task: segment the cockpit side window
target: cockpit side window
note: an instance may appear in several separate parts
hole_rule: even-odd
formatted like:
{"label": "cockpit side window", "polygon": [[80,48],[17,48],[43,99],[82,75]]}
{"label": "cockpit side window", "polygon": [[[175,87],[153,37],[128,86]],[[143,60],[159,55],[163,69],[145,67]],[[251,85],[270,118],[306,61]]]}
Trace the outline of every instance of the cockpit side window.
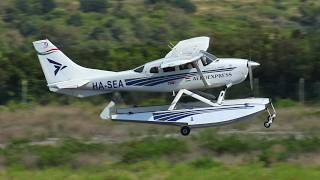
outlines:
{"label": "cockpit side window", "polygon": [[159,73],[159,68],[157,67],[153,67],[150,69],[150,73]]}
{"label": "cockpit side window", "polygon": [[201,63],[202,61],[203,66],[206,66],[213,62],[211,59],[207,58],[201,58]]}
{"label": "cockpit side window", "polygon": [[135,72],[142,73],[144,68],[144,64],[143,66],[140,66],[134,69]]}

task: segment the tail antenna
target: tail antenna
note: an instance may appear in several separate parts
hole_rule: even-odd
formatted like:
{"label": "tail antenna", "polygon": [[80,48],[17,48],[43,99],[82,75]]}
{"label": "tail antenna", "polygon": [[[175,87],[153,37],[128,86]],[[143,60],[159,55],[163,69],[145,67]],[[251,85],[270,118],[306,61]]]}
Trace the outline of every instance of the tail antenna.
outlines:
{"label": "tail antenna", "polygon": [[170,49],[173,49],[174,45],[175,46],[170,40],[168,46]]}

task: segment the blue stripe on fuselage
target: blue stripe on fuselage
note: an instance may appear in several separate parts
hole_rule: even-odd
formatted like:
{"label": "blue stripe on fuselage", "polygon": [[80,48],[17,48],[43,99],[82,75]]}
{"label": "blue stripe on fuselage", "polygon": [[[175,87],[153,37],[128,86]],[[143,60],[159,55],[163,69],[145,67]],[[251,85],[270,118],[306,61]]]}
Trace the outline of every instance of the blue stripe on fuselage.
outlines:
{"label": "blue stripe on fuselage", "polygon": [[[195,72],[190,72],[188,73],[175,74],[164,76],[155,77],[147,78],[146,77],[140,78],[126,79],[125,81],[127,86],[152,86],[163,83],[169,81],[180,79],[188,77],[192,77],[197,75],[199,73]],[[231,71],[237,67],[231,67],[229,68],[225,68],[213,70],[205,71],[203,71],[203,74],[218,72]]]}

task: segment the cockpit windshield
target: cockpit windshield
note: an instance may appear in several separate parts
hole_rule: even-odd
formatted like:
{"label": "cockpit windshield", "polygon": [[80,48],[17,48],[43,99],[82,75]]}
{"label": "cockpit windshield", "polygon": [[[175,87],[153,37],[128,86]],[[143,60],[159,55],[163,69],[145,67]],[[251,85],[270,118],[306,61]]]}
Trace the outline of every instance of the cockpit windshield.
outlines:
{"label": "cockpit windshield", "polygon": [[218,59],[216,56],[205,51],[201,51],[205,56],[213,61],[219,60]]}

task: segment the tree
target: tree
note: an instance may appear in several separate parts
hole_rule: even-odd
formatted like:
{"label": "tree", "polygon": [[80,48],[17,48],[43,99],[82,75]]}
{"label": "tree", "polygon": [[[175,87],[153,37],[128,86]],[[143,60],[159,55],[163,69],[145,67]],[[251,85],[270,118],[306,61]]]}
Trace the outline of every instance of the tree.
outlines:
{"label": "tree", "polygon": [[35,24],[34,22],[30,21],[24,21],[20,23],[19,29],[20,33],[24,36],[27,36],[38,33],[38,29]]}
{"label": "tree", "polygon": [[40,5],[41,5],[41,9],[42,13],[47,13],[54,9],[56,6],[55,1],[53,0],[38,0]]}
{"label": "tree", "polygon": [[189,0],[146,0],[143,2],[147,5],[151,5],[164,2],[165,3],[167,3],[176,7],[181,8],[186,12],[189,13],[195,12],[196,10],[196,6]]}
{"label": "tree", "polygon": [[98,12],[102,13],[106,12],[107,6],[107,1],[105,0],[80,0],[80,10],[84,12]]}
{"label": "tree", "polygon": [[67,20],[67,24],[75,26],[81,26],[82,24],[82,19],[80,14],[73,14],[75,15],[71,15]]}
{"label": "tree", "polygon": [[15,3],[15,5],[16,9],[17,9],[25,13],[29,12],[29,7],[30,9],[28,1],[24,0],[16,0]]}
{"label": "tree", "polygon": [[54,0],[32,0],[28,1],[24,0],[16,0],[15,5],[16,8],[21,11],[25,13],[32,14],[45,14],[51,11],[55,8],[56,8],[56,4]]}
{"label": "tree", "polygon": [[196,11],[196,6],[189,0],[172,0],[172,2],[171,3],[177,7],[184,9],[185,12],[191,13]]}

